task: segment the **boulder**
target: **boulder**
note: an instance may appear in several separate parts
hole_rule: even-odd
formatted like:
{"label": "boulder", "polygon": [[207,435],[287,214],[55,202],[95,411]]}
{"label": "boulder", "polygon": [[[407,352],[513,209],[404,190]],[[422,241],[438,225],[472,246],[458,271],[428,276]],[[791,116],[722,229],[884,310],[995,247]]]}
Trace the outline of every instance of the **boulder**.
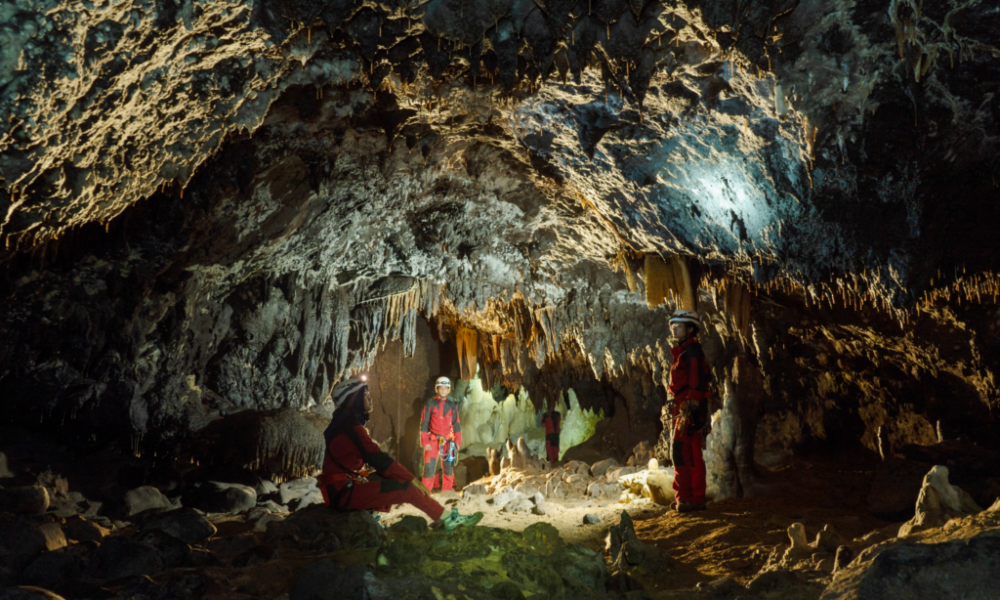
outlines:
{"label": "boulder", "polygon": [[607,472],[611,469],[619,466],[617,461],[613,458],[609,458],[593,464],[590,470],[590,474],[592,477],[599,478],[604,477]]}
{"label": "boulder", "polygon": [[948,469],[943,466],[936,466],[926,475],[916,503],[916,513],[912,519],[900,527],[899,537],[904,538],[918,531],[943,526],[948,520],[982,512],[982,510],[964,490],[950,484],[948,480]]}
{"label": "boulder", "polygon": [[313,491],[318,492],[317,480],[312,477],[306,477],[285,482],[279,485],[280,504],[285,505],[289,505],[293,500],[297,500],[306,496],[310,495]]}
{"label": "boulder", "polygon": [[128,491],[125,496],[125,501],[128,513],[131,516],[152,509],[167,508],[171,508],[171,503],[167,497],[160,492],[157,488],[150,486],[143,486]]}
{"label": "boulder", "polygon": [[110,537],[104,541],[94,553],[89,569],[89,574],[102,581],[108,581],[128,577],[147,575],[151,576],[164,571],[164,562],[159,550],[148,544],[116,537]]}
{"label": "boulder", "polygon": [[309,565],[302,571],[291,592],[288,600],[363,600],[367,598],[364,581],[366,571],[363,565],[357,564],[348,566],[338,565],[326,560],[320,560]]}
{"label": "boulder", "polygon": [[837,571],[833,581],[822,594],[821,600],[879,600],[889,598],[905,598],[909,600],[937,600],[943,598],[970,600],[995,600],[998,596],[996,575],[1000,567],[1000,538],[988,531],[966,539],[958,539],[937,543],[888,543],[872,560],[852,563],[850,567]]}
{"label": "boulder", "polygon": [[183,504],[210,513],[220,513],[237,514],[248,510],[256,506],[257,498],[255,489],[245,485],[210,481],[187,491],[183,496]]}
{"label": "boulder", "polygon": [[50,507],[50,496],[47,488],[36,485],[34,486],[24,486],[5,488],[0,488],[0,512],[7,512],[21,514],[42,514]]}
{"label": "boulder", "polygon": [[456,529],[450,536],[441,530],[426,532],[393,531],[376,556],[376,572],[366,579],[366,586],[372,598],[504,598],[529,597],[543,598],[604,597],[605,565],[600,554],[576,545],[563,543],[553,525],[537,522],[521,532],[480,526]]}
{"label": "boulder", "polygon": [[258,546],[257,538],[251,533],[227,537],[223,537],[210,540],[204,544],[206,548],[225,562],[230,562],[238,556],[247,552]]}
{"label": "boulder", "polygon": [[66,551],[56,551],[43,553],[25,568],[22,576],[24,583],[34,586],[41,586],[56,591],[63,592],[69,584],[77,580],[81,575],[82,571],[81,561],[74,553]]}
{"label": "boulder", "polygon": [[597,524],[601,522],[601,518],[599,516],[592,514],[586,514],[583,518],[583,524]]}
{"label": "boulder", "polygon": [[76,516],[68,519],[63,526],[63,531],[67,539],[78,542],[89,541],[99,541],[109,534],[109,530],[92,521]]}
{"label": "boulder", "polygon": [[184,565],[191,549],[187,544],[173,536],[157,529],[143,531],[129,540],[131,541],[146,544],[156,549],[161,557],[164,569],[170,569]]}
{"label": "boulder", "polygon": [[32,523],[19,516],[0,515],[0,585],[14,583],[20,575],[22,569],[46,549],[46,538]]}
{"label": "boulder", "polygon": [[645,485],[649,492],[649,497],[653,502],[662,506],[669,506],[673,504],[675,499],[675,493],[673,487],[673,470],[672,469],[650,469],[646,474],[645,481]]}
{"label": "boulder", "polygon": [[[326,506],[311,506],[292,514],[281,523],[296,528],[298,532],[298,548],[303,549],[321,551],[331,551],[323,548],[350,549],[375,548],[382,544],[386,536],[385,532],[371,514],[367,511],[340,513],[329,510]],[[271,523],[268,528],[268,534],[276,524]]]}
{"label": "boulder", "polygon": [[258,498],[279,493],[279,488],[273,481],[266,479],[259,479],[255,489]]}
{"label": "boulder", "polygon": [[156,530],[164,532],[188,544],[197,544],[216,534],[217,528],[203,516],[192,508],[181,508],[159,514],[146,521],[142,529],[144,532]]}

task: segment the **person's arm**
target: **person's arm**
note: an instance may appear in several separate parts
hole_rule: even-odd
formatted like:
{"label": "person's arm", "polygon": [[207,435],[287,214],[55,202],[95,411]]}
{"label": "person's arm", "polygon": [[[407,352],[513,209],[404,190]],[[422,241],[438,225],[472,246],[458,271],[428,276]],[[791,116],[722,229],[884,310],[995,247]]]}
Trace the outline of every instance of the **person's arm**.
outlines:
{"label": "person's arm", "polygon": [[425,448],[431,444],[430,422],[431,418],[432,409],[429,405],[429,403],[425,403],[422,414],[420,436],[421,446]]}
{"label": "person's arm", "polygon": [[456,447],[460,449],[462,446],[462,433],[459,416],[458,403],[455,401],[452,417],[452,426]]}
{"label": "person's arm", "polygon": [[696,352],[692,351],[690,354],[689,364],[687,376],[687,387],[693,390],[698,390],[701,379],[701,359]]}
{"label": "person's arm", "polygon": [[372,440],[363,426],[358,423],[351,431],[353,440],[359,449],[363,460],[377,472],[380,476],[402,482],[407,482],[414,479],[414,475],[388,454],[381,451],[376,443]]}

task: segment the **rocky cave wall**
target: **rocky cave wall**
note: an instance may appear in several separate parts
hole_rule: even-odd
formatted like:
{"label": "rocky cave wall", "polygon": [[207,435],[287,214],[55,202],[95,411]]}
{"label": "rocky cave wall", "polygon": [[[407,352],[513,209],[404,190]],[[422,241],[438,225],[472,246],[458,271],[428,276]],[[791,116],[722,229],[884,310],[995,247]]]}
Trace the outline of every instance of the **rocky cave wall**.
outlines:
{"label": "rocky cave wall", "polygon": [[[154,455],[251,410],[263,422],[290,408],[319,427],[333,383],[372,364],[387,339],[394,354],[413,355],[428,337],[421,319],[432,319],[441,341],[474,330],[485,384],[527,389],[533,402],[546,403],[572,387],[587,408],[603,408],[610,417],[592,441],[592,451],[626,458],[637,439],[656,440],[669,342],[666,320],[675,300],[651,308],[646,304],[643,256],[685,256],[700,286],[706,345],[720,389],[740,390],[732,365],[741,359],[755,384],[756,448],[786,451],[811,444],[860,445],[873,452],[946,438],[992,441],[996,366],[996,216],[1000,12],[983,2],[592,2],[401,3],[140,1],[87,4],[18,0],[0,9],[0,113],[0,196],[4,302],[0,312],[1,417],[17,425],[64,426],[81,438],[111,439]],[[430,371],[434,361],[425,355],[407,368]],[[375,422],[388,437],[399,424]]]}

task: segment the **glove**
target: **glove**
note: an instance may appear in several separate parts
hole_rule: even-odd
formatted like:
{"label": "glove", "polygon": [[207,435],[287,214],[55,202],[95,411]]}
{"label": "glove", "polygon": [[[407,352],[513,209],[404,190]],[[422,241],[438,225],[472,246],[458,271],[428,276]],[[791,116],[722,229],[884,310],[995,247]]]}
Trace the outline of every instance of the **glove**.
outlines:
{"label": "glove", "polygon": [[432,450],[432,446],[429,444],[428,444],[424,446],[424,450],[427,452],[431,452]]}

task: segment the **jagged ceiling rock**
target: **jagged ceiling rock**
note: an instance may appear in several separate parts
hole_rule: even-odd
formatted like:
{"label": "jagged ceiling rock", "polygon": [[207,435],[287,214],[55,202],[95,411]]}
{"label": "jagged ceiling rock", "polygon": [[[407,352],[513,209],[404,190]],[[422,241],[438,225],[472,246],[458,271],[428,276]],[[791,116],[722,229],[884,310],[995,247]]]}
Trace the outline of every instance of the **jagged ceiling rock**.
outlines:
{"label": "jagged ceiling rock", "polygon": [[[594,376],[617,376],[640,364],[656,382],[663,376],[666,306],[646,307],[640,275],[642,253],[688,256],[711,299],[715,356],[756,353],[771,384],[785,386],[769,410],[782,416],[766,432],[780,443],[788,429],[819,429],[831,406],[859,389],[875,406],[859,418],[866,439],[887,419],[921,412],[902,392],[877,391],[854,381],[816,380],[828,363],[791,355],[792,372],[769,366],[779,319],[755,304],[752,329],[723,283],[764,304],[778,300],[792,313],[842,305],[858,312],[835,323],[796,325],[794,344],[871,362],[871,351],[843,340],[866,336],[889,357],[891,380],[917,386],[928,365],[906,358],[925,342],[982,340],[993,313],[960,319],[939,307],[953,293],[980,301],[996,294],[991,258],[995,253],[996,189],[1000,78],[1000,13],[983,3],[895,0],[889,4],[807,1],[692,2],[530,0],[387,2],[133,0],[119,3],[18,0],[0,7],[0,158],[0,254],[10,278],[0,356],[18,403],[54,416],[85,414],[135,432],[195,430],[229,411],[316,406],[345,372],[370,364],[381,342],[400,336],[411,349],[416,312],[438,319],[443,339],[457,326],[474,328],[504,353],[503,376],[543,368],[574,344]],[[984,405],[994,402],[991,357],[964,357],[951,374]],[[906,314],[916,304],[938,329],[910,339]],[[927,417],[909,428],[925,434]]]}

